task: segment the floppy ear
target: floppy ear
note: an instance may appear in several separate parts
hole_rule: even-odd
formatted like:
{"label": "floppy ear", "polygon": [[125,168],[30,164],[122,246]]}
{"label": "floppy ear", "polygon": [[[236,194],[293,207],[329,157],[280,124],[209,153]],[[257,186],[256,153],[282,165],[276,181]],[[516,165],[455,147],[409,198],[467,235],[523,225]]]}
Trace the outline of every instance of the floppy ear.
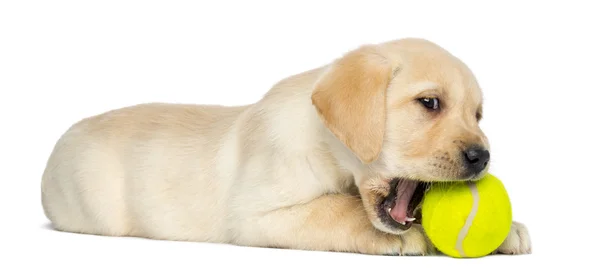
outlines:
{"label": "floppy ear", "polygon": [[392,75],[392,67],[382,55],[378,53],[376,47],[371,45],[361,47],[348,53],[334,62],[316,84],[311,99],[321,119],[333,134],[338,138],[364,163],[369,163],[378,158],[382,147],[385,132],[386,112],[386,91]]}

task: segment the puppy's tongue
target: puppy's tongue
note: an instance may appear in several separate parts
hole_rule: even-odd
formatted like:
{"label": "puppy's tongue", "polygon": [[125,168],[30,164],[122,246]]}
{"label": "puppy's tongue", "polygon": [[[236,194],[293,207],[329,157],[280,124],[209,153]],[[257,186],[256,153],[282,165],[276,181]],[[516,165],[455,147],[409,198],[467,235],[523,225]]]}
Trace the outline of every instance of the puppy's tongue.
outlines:
{"label": "puppy's tongue", "polygon": [[394,207],[390,210],[390,215],[396,222],[400,223],[405,224],[405,222],[415,220],[413,219],[406,219],[412,217],[407,214],[409,204],[419,182],[408,180],[400,180],[397,186],[397,194],[396,201]]}

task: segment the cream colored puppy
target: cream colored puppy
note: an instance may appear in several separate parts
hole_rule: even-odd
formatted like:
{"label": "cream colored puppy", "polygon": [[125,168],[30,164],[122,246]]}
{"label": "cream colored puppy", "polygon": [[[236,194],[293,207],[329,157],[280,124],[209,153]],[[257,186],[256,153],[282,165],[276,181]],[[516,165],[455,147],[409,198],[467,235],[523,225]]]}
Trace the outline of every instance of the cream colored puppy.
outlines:
{"label": "cream colored puppy", "polygon": [[[329,64],[279,81],[259,102],[248,106],[230,107],[202,105],[144,104],[111,111],[77,122],[59,139],[49,159],[42,181],[42,202],[46,214],[57,230],[101,235],[146,237],[156,239],[226,243],[249,246],[403,255],[430,254],[434,251],[419,225],[419,205],[423,192],[423,182],[479,178],[489,167],[488,141],[478,125],[482,112],[482,95],[475,77],[460,60],[433,43],[418,39],[403,39],[375,45],[361,46]],[[526,227],[515,222],[512,231],[497,252],[515,254],[530,253],[530,242]]]}

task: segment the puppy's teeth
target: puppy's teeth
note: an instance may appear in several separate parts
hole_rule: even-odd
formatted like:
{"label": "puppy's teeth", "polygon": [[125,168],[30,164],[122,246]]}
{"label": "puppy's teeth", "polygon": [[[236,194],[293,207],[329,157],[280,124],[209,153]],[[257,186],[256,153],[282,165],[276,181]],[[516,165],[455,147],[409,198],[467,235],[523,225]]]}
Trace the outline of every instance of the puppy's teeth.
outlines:
{"label": "puppy's teeth", "polygon": [[411,222],[415,221],[417,219],[412,217],[408,217],[407,216],[406,221]]}
{"label": "puppy's teeth", "polygon": [[387,208],[387,212],[390,213],[392,208],[390,207],[391,208]]}
{"label": "puppy's teeth", "polygon": [[399,224],[406,225],[406,222],[404,221]]}

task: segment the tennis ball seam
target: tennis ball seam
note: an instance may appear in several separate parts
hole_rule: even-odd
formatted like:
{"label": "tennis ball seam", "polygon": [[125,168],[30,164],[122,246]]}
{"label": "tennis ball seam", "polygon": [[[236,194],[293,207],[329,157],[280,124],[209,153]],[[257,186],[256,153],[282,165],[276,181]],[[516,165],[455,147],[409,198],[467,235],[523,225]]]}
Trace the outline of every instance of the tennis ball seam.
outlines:
{"label": "tennis ball seam", "polygon": [[480,199],[476,184],[473,182],[466,182],[470,190],[472,195],[473,201],[472,207],[467,219],[465,222],[458,235],[455,248],[459,253],[462,257],[466,257],[464,250],[463,244],[466,237],[473,223],[475,217],[477,213],[479,206],[479,201]]}

